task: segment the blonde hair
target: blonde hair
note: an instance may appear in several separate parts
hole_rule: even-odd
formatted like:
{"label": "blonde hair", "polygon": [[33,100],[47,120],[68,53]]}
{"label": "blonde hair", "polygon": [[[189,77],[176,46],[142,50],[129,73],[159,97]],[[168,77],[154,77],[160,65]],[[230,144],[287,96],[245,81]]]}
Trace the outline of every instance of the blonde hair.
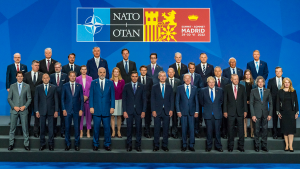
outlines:
{"label": "blonde hair", "polygon": [[118,70],[119,73],[118,78],[120,80],[122,80],[122,78],[120,70],[118,67],[115,67],[114,69],[113,67],[111,80],[113,81],[115,77],[114,74],[114,70]]}
{"label": "blonde hair", "polygon": [[259,50],[254,50],[253,53],[256,52],[260,53]]}
{"label": "blonde hair", "polygon": [[291,79],[287,77],[282,80],[282,84],[281,89],[284,89],[284,84],[286,80],[289,81],[290,84],[288,92],[289,90],[289,92],[293,92],[296,90],[293,88],[292,81],[290,80]]}
{"label": "blonde hair", "polygon": [[215,78],[211,76],[210,75],[207,79],[207,83],[211,80],[215,82]]}

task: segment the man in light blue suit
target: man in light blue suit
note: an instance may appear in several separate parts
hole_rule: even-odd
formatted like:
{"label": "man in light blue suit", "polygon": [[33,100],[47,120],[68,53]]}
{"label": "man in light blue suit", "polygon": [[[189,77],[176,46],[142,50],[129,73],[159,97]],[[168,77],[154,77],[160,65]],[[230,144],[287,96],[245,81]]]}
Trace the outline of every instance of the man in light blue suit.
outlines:
{"label": "man in light blue suit", "polygon": [[101,122],[101,120],[104,128],[104,147],[106,151],[111,151],[111,146],[110,148],[111,143],[110,126],[110,120],[111,116],[114,112],[115,104],[115,95],[114,86],[113,82],[107,79],[105,79],[106,75],[106,69],[103,67],[99,67],[98,72],[99,78],[92,81],[90,89],[90,95],[89,99],[90,111],[93,116],[94,126],[93,147],[93,151],[97,151],[99,147],[99,138]]}
{"label": "man in light blue suit", "polygon": [[181,118],[182,134],[182,142],[183,142],[181,151],[186,151],[187,149],[187,128],[189,128],[190,135],[189,148],[190,151],[195,151],[194,146],[195,142],[194,127],[194,118],[198,118],[199,107],[198,96],[197,87],[190,84],[191,82],[191,78],[190,74],[185,74],[184,77],[185,84],[178,86],[176,96],[176,104],[177,116]]}
{"label": "man in light blue suit", "polygon": [[154,85],[159,83],[158,75],[160,71],[163,71],[163,68],[156,63],[157,61],[157,54],[155,53],[151,53],[150,55],[151,65],[150,63],[147,67],[147,71],[148,70],[146,75],[152,78],[153,82],[153,86]]}
{"label": "man in light blue suit", "polygon": [[257,50],[256,49],[253,53],[253,55],[254,61],[251,61],[247,63],[247,70],[248,68],[251,72],[252,76],[254,80],[259,76],[261,76],[266,80],[268,76],[268,72],[269,74],[267,63],[261,60],[260,59],[260,52]]}
{"label": "man in light blue suit", "polygon": [[94,80],[100,77],[98,75],[97,73],[99,68],[102,67],[106,69],[106,74],[105,78],[108,79],[109,79],[109,75],[108,64],[106,60],[102,58],[100,58],[100,48],[98,47],[94,47],[93,50],[94,57],[92,59],[88,60],[86,65],[87,67],[87,75],[91,76],[93,80]]}

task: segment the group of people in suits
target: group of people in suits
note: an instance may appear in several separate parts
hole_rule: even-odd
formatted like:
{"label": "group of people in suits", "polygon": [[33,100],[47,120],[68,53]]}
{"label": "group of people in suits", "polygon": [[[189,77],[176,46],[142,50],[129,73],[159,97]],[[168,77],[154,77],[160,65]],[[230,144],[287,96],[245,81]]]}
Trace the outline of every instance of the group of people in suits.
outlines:
{"label": "group of people in suits", "polygon": [[[287,151],[293,151],[293,137],[296,132],[296,122],[299,112],[297,96],[290,79],[282,77],[282,67],[275,67],[276,77],[270,79],[266,89],[265,82],[269,73],[267,63],[261,60],[259,50],[254,50],[253,55],[254,60],[248,63],[246,71],[236,67],[236,58],[229,58],[230,66],[222,71],[221,67],[212,65],[207,63],[208,58],[205,53],[201,53],[199,58],[201,62],[197,65],[191,61],[188,65],[181,63],[182,57],[181,53],[177,52],[174,58],[176,63],[170,65],[166,73],[157,63],[157,53],[150,53],[150,59],[151,63],[147,66],[143,65],[139,68],[140,76],[138,74],[135,62],[129,60],[129,50],[124,48],[121,52],[123,58],[112,71],[110,79],[107,61],[100,57],[100,47],[93,47],[93,53],[94,57],[81,66],[75,64],[75,54],[71,53],[68,57],[69,63],[63,66],[52,58],[52,48],[45,48],[45,59],[40,61],[34,60],[32,64],[32,71],[27,72],[27,66],[20,63],[21,56],[18,52],[14,56],[15,63],[7,67],[6,86],[8,93],[8,101],[11,107],[11,116],[9,144],[9,150],[13,150],[14,144],[14,133],[16,129],[18,117],[21,119],[25,149],[29,151],[29,130],[32,112],[34,115],[34,137],[40,138],[40,152],[46,148],[46,121],[48,121],[48,144],[50,152],[54,150],[54,139],[60,131],[60,136],[65,138],[65,151],[71,150],[70,130],[73,120],[75,140],[74,145],[76,151],[80,151],[80,140],[83,136],[83,121],[86,120],[87,138],[91,137],[92,122],[93,120],[93,150],[97,151],[100,145],[99,140],[101,122],[104,129],[104,142],[103,146],[106,151],[111,151],[111,138],[117,137],[122,138],[121,131],[122,118],[126,119],[127,131],[127,151],[132,151],[132,142],[133,124],[135,123],[136,142],[135,149],[141,152],[142,124],[142,119],[145,118],[144,137],[151,138],[150,125],[153,117],[154,123],[154,144],[153,151],[158,151],[160,147],[160,137],[161,125],[163,139],[161,149],[168,152],[168,137],[178,138],[178,126],[181,125],[182,131],[182,144],[181,151],[194,151],[195,137],[200,138],[200,128],[204,118],[207,139],[205,151],[210,152],[213,147],[213,138],[215,138],[214,146],[217,151],[223,152],[221,141],[221,137],[228,139],[228,151],[232,153],[234,145],[235,126],[237,125],[239,139],[238,144],[238,150],[244,152],[244,140],[247,135],[247,118],[250,118],[251,137],[254,137],[255,151],[267,151],[267,134],[268,122],[273,117],[273,138],[277,139],[279,132],[277,125],[280,118],[281,132],[284,136]],[[60,115],[60,128],[57,127],[57,119]],[[115,129],[115,118],[117,118],[117,133]],[[262,143],[260,147],[259,136],[262,136]]]}

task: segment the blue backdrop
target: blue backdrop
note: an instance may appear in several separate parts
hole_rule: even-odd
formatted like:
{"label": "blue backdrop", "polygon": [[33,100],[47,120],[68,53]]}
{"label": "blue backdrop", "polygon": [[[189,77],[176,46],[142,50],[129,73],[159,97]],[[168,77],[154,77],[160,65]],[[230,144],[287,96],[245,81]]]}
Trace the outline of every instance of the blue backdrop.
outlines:
{"label": "blue backdrop", "polygon": [[[283,67],[284,76],[291,78],[296,89],[300,89],[299,83],[300,81],[295,71],[300,60],[298,57],[300,53],[300,0],[294,0],[285,1],[279,0],[254,0],[250,1],[232,0],[196,0],[190,1],[174,0],[61,0],[25,0],[0,0],[0,54],[1,58],[0,75],[0,106],[3,111],[0,111],[0,115],[9,115],[9,107],[7,101],[7,92],[5,88],[5,74],[7,66],[13,62],[13,54],[17,52],[21,53],[22,58],[21,62],[27,65],[29,70],[31,70],[31,61],[34,59],[40,60],[44,58],[44,49],[50,46],[53,50],[53,58],[61,62],[63,65],[68,63],[67,57],[69,53],[76,53],[76,63],[80,65],[85,64],[89,58],[93,58],[92,49],[95,45],[101,47],[101,56],[108,61],[110,71],[122,58],[120,51],[123,48],[127,48],[131,51],[129,59],[135,61],[138,67],[144,64],[150,64],[149,55],[152,51],[158,53],[158,64],[164,67],[165,71],[170,64],[174,63],[174,52],[181,52],[183,56],[182,62],[186,64],[191,61],[199,63],[199,54],[203,52],[208,54],[208,63],[224,68],[228,67],[228,59],[234,56],[237,60],[237,66],[243,69],[246,69],[246,63],[253,60],[252,53],[255,49],[260,50],[261,55],[261,59],[268,63],[270,73],[268,78],[275,77],[274,69],[277,65]],[[76,42],[76,7],[133,7],[198,8],[211,8],[211,43],[154,43],[142,42],[138,43],[114,42]]]}

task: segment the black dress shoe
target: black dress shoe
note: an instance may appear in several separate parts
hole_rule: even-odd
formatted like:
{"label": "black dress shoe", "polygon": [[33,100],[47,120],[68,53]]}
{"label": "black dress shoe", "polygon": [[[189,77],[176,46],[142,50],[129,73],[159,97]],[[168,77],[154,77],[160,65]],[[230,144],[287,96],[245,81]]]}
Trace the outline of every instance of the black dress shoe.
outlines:
{"label": "black dress shoe", "polygon": [[111,147],[109,146],[103,148],[107,151],[111,151]]}
{"label": "black dress shoe", "polygon": [[202,122],[201,123],[200,121],[199,126],[202,126]]}
{"label": "black dress shoe", "polygon": [[189,147],[189,150],[195,152],[195,151],[194,147]]}
{"label": "black dress shoe", "polygon": [[55,132],[53,135],[54,139],[57,135]]}
{"label": "black dress shoe", "polygon": [[49,146],[49,149],[50,151],[54,151],[54,147],[53,146]]}
{"label": "black dress shoe", "polygon": [[212,151],[211,150],[211,147],[209,150],[207,147],[205,151],[208,152]]}
{"label": "black dress shoe", "polygon": [[65,137],[64,133],[61,133],[61,137],[64,138],[65,138]]}
{"label": "black dress shoe", "polygon": [[79,151],[80,150],[79,146],[75,146],[75,151]]}
{"label": "black dress shoe", "polygon": [[195,133],[195,136],[196,138],[200,138],[200,134],[199,133]]}
{"label": "black dress shoe", "polygon": [[46,147],[46,145],[42,146],[39,148],[39,151],[43,151]]}
{"label": "black dress shoe", "polygon": [[93,147],[93,151],[98,151],[98,147],[94,146]]}
{"label": "black dress shoe", "polygon": [[226,134],[225,134],[221,136],[223,139],[227,139],[228,138]]}
{"label": "black dress shoe", "polygon": [[39,134],[35,133],[34,136],[34,137],[39,138]]}
{"label": "black dress shoe", "polygon": [[162,150],[166,152],[170,151],[169,150],[168,147],[162,147]]}
{"label": "black dress shoe", "polygon": [[277,136],[273,136],[273,139],[277,139],[278,137]]}
{"label": "black dress shoe", "polygon": [[221,148],[216,148],[217,151],[222,152],[223,152],[223,149]]}
{"label": "black dress shoe", "polygon": [[290,152],[294,152],[294,150],[290,150]]}
{"label": "black dress shoe", "polygon": [[128,152],[132,151],[132,147],[130,146],[131,147],[127,147],[127,152]]}
{"label": "black dress shoe", "polygon": [[172,134],[172,136],[174,139],[178,139],[178,138],[177,134]]}
{"label": "black dress shoe", "polygon": [[258,152],[259,152],[259,147],[255,147],[255,151]]}
{"label": "black dress shoe", "polygon": [[14,146],[12,145],[11,144],[8,148],[9,151],[13,150]]}
{"label": "black dress shoe", "polygon": [[245,151],[244,148],[239,148],[237,149],[241,152],[244,152]]}
{"label": "black dress shoe", "polygon": [[147,138],[151,138],[150,134],[145,134],[143,135]]}
{"label": "black dress shoe", "polygon": [[288,149],[284,149],[284,151],[289,151],[289,147]]}
{"label": "black dress shoe", "polygon": [[153,149],[154,152],[159,151],[159,147],[155,146]]}
{"label": "black dress shoe", "polygon": [[186,147],[182,147],[181,150],[183,152],[184,152],[188,149]]}
{"label": "black dress shoe", "polygon": [[265,146],[264,148],[263,146],[262,151],[268,152],[268,150]]}
{"label": "black dress shoe", "polygon": [[233,149],[231,148],[227,150],[229,151],[227,152],[233,152]]}
{"label": "black dress shoe", "polygon": [[138,147],[137,146],[136,151],[141,152],[141,150],[142,152],[141,147]]}
{"label": "black dress shoe", "polygon": [[66,146],[65,149],[65,151],[68,151],[72,148],[70,146]]}
{"label": "black dress shoe", "polygon": [[30,150],[29,146],[24,146],[24,148],[26,151],[30,151]]}

